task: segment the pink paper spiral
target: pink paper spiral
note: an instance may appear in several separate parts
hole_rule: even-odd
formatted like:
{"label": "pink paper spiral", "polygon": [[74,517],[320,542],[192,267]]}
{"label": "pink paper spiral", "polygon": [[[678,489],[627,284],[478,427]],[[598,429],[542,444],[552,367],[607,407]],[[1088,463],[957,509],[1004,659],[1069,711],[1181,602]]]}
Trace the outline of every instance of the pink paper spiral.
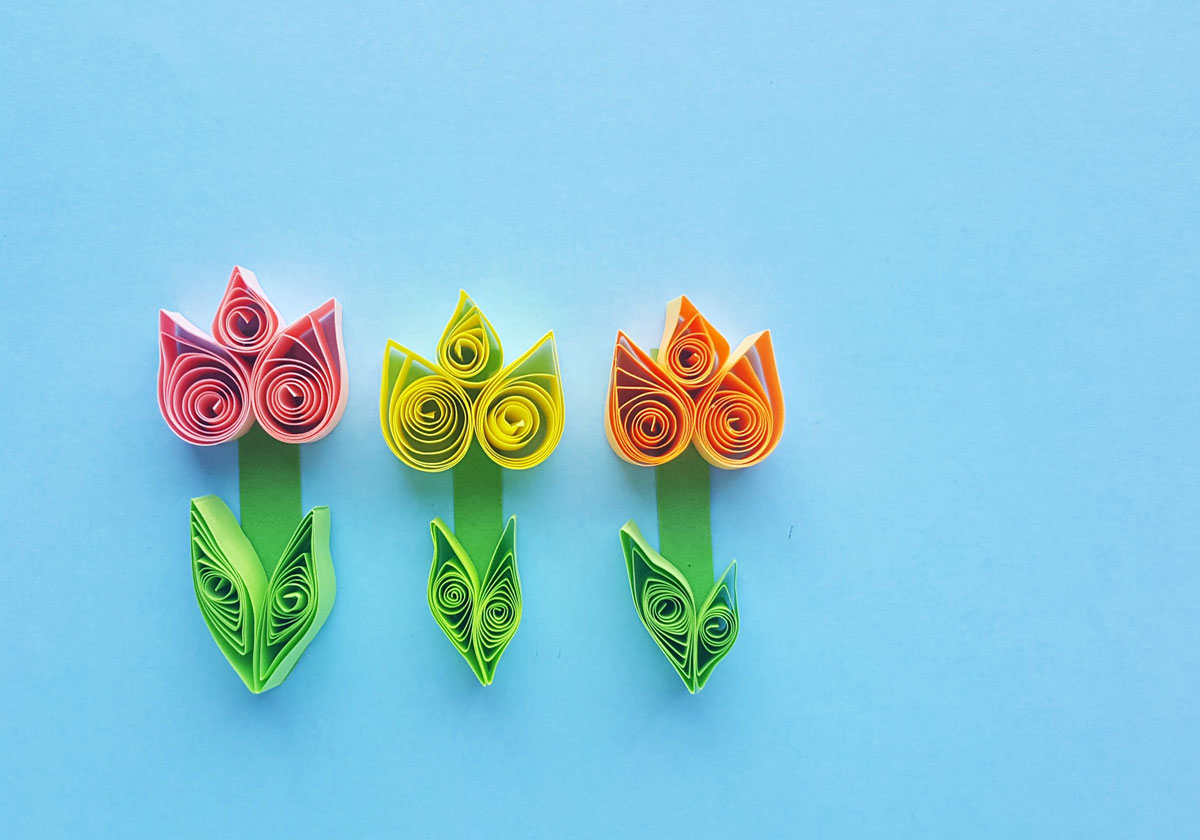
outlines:
{"label": "pink paper spiral", "polygon": [[235,266],[223,297],[212,323],[212,333],[216,340],[230,351],[248,357],[247,361],[252,365],[256,356],[268,348],[282,329],[282,318],[266,296],[252,271]]}
{"label": "pink paper spiral", "polygon": [[169,427],[182,439],[193,444],[207,446],[223,443],[242,436],[255,421],[249,398],[249,375],[243,362],[178,313],[160,310],[160,362],[157,392],[160,410]]}
{"label": "pink paper spiral", "polygon": [[251,378],[250,391],[254,414],[267,432],[281,442],[302,443],[318,440],[330,432],[340,419],[346,405],[348,376],[342,338],[340,305],[332,299],[286,328],[257,360]]}

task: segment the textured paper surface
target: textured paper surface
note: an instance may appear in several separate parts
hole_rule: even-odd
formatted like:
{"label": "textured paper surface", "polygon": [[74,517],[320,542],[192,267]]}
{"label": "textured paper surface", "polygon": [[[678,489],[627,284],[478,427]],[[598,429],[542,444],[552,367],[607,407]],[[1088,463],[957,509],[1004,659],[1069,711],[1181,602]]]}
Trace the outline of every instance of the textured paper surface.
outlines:
{"label": "textured paper surface", "polygon": [[480,447],[471,447],[468,453],[453,469],[453,520],[455,535],[473,558],[482,559],[489,556],[495,544],[497,531],[503,524],[503,469],[489,458]]}
{"label": "textured paper surface", "polygon": [[657,515],[658,519],[659,549],[688,581],[694,591],[705,593],[713,584],[713,552],[712,548],[709,481],[710,465],[701,458],[694,448],[690,448],[676,459],[655,469]]}
{"label": "textured paper surface", "polygon": [[272,438],[260,427],[255,426],[238,443],[239,500],[242,528],[269,573],[291,535],[302,512],[299,446],[282,443]]}

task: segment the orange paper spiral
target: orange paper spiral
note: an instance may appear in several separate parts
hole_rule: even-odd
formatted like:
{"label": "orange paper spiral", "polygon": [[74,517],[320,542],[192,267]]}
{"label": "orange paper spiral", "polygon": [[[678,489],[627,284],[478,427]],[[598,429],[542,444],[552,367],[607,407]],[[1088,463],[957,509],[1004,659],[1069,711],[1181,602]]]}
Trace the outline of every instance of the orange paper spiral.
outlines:
{"label": "orange paper spiral", "polygon": [[781,436],[784,423],[784,406],[769,331],[762,331],[745,339],[718,373],[714,381],[697,400],[694,442],[699,452],[710,464],[725,469],[735,469],[759,463],[773,451]]}
{"label": "orange paper spiral", "polygon": [[694,414],[691,397],[652,359],[639,348],[622,332],[618,332],[614,354],[609,394],[606,404],[606,428],[609,441],[615,451],[624,459],[634,464],[652,466],[669,461],[685,449],[692,435]]}
{"label": "orange paper spiral", "polygon": [[684,296],[669,303],[665,328],[656,360],[641,350],[621,331],[617,335],[609,392],[605,407],[606,433],[613,450],[626,461],[647,467],[667,463],[693,442],[701,456],[714,466],[729,470],[758,464],[772,452],[780,440],[784,423],[784,403],[769,331],[762,331],[747,338],[730,354],[728,343]]}

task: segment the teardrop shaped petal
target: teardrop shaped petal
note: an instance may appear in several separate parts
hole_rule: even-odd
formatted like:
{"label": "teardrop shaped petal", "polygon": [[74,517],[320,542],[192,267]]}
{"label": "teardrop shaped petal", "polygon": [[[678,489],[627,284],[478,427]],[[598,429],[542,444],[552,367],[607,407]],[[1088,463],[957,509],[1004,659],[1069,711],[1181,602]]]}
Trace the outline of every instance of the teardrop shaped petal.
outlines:
{"label": "teardrop shaped petal", "polygon": [[479,308],[464,291],[460,291],[458,304],[437,345],[437,359],[443,371],[469,391],[484,387],[503,365],[503,354],[501,344],[495,330]]}
{"label": "teardrop shaped petal", "polygon": [[724,469],[744,468],[761,462],[773,451],[781,437],[785,420],[784,402],[769,331],[763,331],[746,338],[731,355],[715,379],[696,402],[695,444],[701,455],[712,465]]}
{"label": "teardrop shaped petal", "polygon": [[694,396],[713,379],[728,357],[729,345],[725,338],[704,318],[685,295],[671,301],[667,307],[665,328],[659,347],[657,362],[686,390]]}
{"label": "teardrop shaped petal", "polygon": [[243,435],[253,424],[248,373],[242,361],[178,313],[160,310],[159,334],[160,360],[157,391],[160,410],[168,426],[179,437],[189,443],[206,446],[227,442]]}
{"label": "teardrop shaped petal", "polygon": [[638,465],[653,466],[667,462],[684,450],[691,440],[694,418],[692,399],[671,377],[620,330],[616,339],[609,391],[605,406],[606,435],[613,449],[622,459]]}
{"label": "teardrop shaped petal", "polygon": [[563,396],[556,348],[553,332],[549,332],[526,353],[493,378],[480,394],[474,408],[476,432],[481,446],[488,456],[503,467],[511,469],[524,469],[535,466],[545,460],[553,451],[561,438],[564,421]]}
{"label": "teardrop shaped petal", "polygon": [[283,328],[283,319],[268,299],[252,271],[235,265],[212,324],[213,337],[225,348],[243,357],[248,365],[252,366],[260,353],[267,349]]}
{"label": "teardrop shaped petal", "polygon": [[441,373],[433,363],[389,339],[385,349],[380,404],[380,419],[383,436],[392,452],[407,465],[424,472],[438,472],[454,466],[465,456],[472,438],[472,412],[469,398],[459,383]]}
{"label": "teardrop shaped petal", "polygon": [[348,394],[348,374],[342,336],[342,307],[332,299],[287,327],[258,359],[252,374],[251,391],[255,414],[263,428],[273,437],[285,443],[306,443],[318,440],[334,429],[343,414]]}

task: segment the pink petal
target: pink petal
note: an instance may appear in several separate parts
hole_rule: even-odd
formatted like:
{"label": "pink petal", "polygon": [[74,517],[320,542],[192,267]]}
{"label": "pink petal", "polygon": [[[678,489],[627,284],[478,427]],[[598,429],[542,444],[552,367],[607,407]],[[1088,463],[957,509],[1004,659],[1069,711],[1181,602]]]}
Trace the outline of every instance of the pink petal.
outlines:
{"label": "pink petal", "polygon": [[160,310],[160,361],[158,381],[158,400],[161,413],[173,432],[188,443],[205,446],[223,443],[242,436],[254,422],[249,395],[249,376],[243,362],[178,313]]}
{"label": "pink petal", "polygon": [[265,430],[278,440],[291,443],[313,442],[328,434],[339,421],[344,411],[348,393],[348,375],[342,338],[341,307],[332,299],[288,326],[259,358],[252,373],[250,391],[255,415]]}
{"label": "pink petal", "polygon": [[235,266],[213,321],[212,330],[216,341],[229,350],[240,355],[251,367],[259,354],[267,348],[283,328],[282,317],[269,301],[252,271]]}

